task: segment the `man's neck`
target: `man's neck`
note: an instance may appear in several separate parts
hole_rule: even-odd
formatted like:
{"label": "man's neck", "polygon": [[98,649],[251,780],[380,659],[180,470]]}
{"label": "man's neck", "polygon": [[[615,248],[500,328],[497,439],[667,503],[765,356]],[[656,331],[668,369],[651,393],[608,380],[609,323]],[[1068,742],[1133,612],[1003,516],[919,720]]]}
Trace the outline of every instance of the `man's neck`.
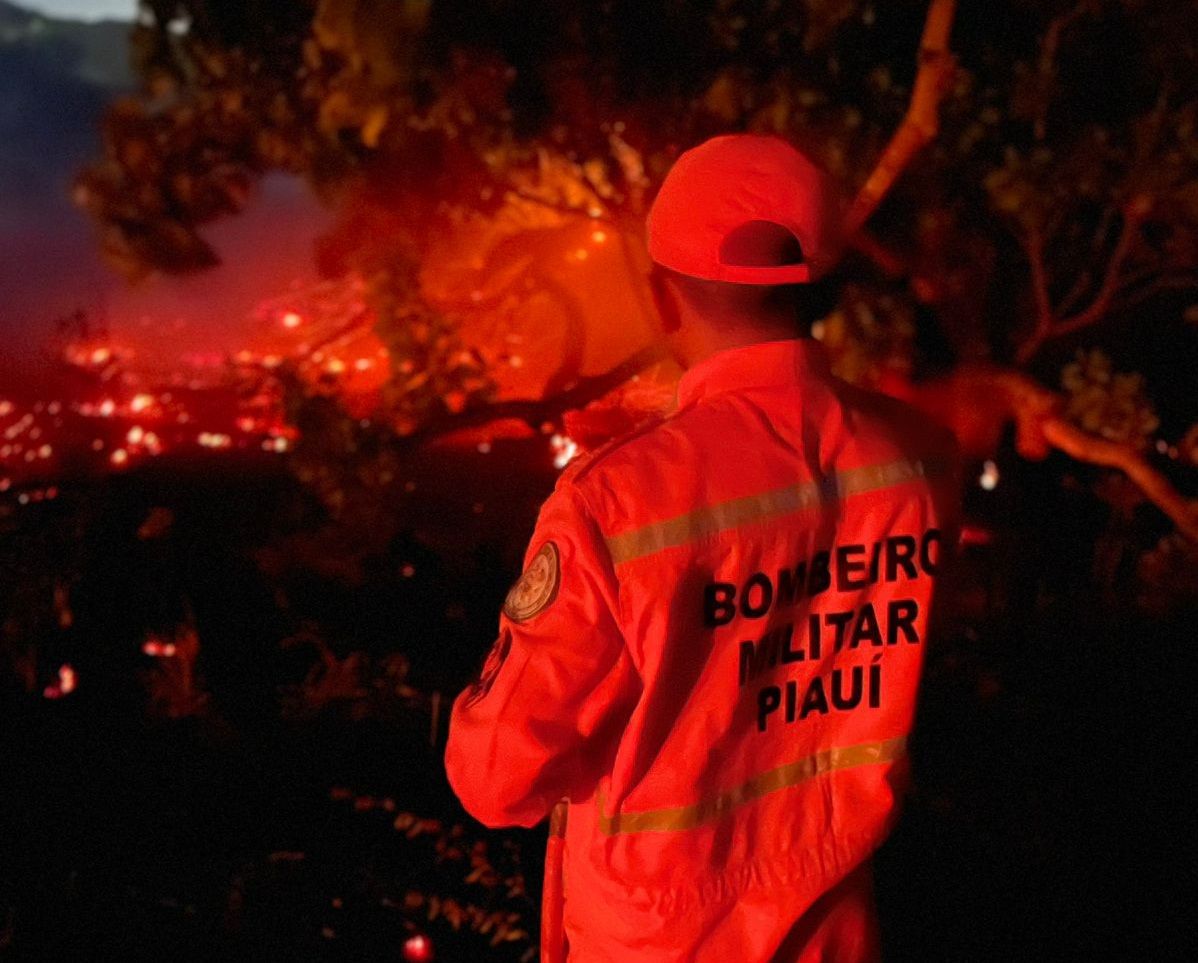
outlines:
{"label": "man's neck", "polygon": [[707,326],[690,331],[685,339],[679,339],[675,346],[674,355],[684,368],[690,368],[717,352],[764,342],[797,339],[799,334],[792,324],[779,324],[775,326],[758,326],[715,329]]}

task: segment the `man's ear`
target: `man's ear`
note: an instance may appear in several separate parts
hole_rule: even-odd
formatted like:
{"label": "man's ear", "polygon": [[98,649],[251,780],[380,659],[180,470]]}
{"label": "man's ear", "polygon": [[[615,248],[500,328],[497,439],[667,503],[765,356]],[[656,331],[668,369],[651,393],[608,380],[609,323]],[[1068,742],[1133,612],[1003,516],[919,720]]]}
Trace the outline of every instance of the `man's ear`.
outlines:
{"label": "man's ear", "polygon": [[661,323],[663,334],[668,335],[676,333],[681,325],[681,317],[675,293],[670,290],[664,272],[654,265],[649,272],[648,279],[653,298]]}

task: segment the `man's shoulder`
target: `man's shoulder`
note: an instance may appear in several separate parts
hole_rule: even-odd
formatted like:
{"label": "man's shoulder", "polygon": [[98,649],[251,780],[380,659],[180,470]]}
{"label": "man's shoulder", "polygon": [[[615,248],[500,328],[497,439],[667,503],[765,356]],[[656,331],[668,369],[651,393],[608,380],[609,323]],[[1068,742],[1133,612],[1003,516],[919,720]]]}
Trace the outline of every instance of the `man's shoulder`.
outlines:
{"label": "man's shoulder", "polygon": [[949,459],[957,457],[958,443],[954,433],[930,413],[906,401],[888,394],[838,380],[834,391],[847,412],[876,432],[886,436],[904,452],[926,458]]}
{"label": "man's shoulder", "polygon": [[565,484],[585,488],[594,482],[596,477],[628,462],[644,460],[655,447],[653,436],[676,418],[678,412],[665,412],[649,416],[628,432],[611,439],[595,448],[574,458],[563,471],[558,486]]}

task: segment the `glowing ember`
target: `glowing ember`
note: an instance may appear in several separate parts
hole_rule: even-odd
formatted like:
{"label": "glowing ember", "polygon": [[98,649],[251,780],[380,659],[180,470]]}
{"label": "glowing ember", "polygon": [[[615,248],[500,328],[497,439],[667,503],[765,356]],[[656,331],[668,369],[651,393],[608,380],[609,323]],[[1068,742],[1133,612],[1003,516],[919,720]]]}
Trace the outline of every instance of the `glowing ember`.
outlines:
{"label": "glowing ember", "polygon": [[985,460],[982,472],[979,477],[978,484],[983,490],[990,491],[994,490],[997,486],[1000,476],[996,463],[992,460]]}
{"label": "glowing ember", "polygon": [[63,664],[58,671],[58,682],[45,688],[43,692],[44,697],[48,699],[58,699],[70,694],[77,688],[77,678],[75,670],[68,664]]}
{"label": "glowing ember", "polygon": [[410,963],[428,963],[434,959],[434,948],[431,940],[423,934],[417,933],[410,936],[404,941],[403,952],[404,959]]}
{"label": "glowing ember", "polygon": [[175,656],[177,651],[176,646],[173,642],[166,642],[156,639],[149,639],[143,645],[142,650],[145,655],[153,657],[170,658]]}
{"label": "glowing ember", "polygon": [[[50,478],[67,464],[95,472],[121,470],[148,456],[153,457],[177,451],[192,455],[196,449],[222,450],[252,447],[275,455],[289,450],[296,432],[284,425],[284,415],[274,394],[261,391],[251,396],[229,391],[224,356],[192,360],[192,370],[171,372],[168,377],[173,390],[163,390],[162,372],[140,371],[126,365],[132,354],[93,342],[68,346],[62,356],[67,363],[86,372],[84,377],[71,372],[72,384],[80,387],[80,396],[60,401],[0,399],[0,493],[11,492],[18,504],[28,505],[58,497],[58,488],[46,486]],[[292,347],[290,356],[240,352],[237,359],[263,367],[280,364],[295,353]],[[369,346],[366,350],[384,359],[388,356],[385,347]],[[369,364],[378,370],[380,365],[368,357]],[[196,425],[188,432],[178,426]],[[368,353],[355,348],[354,356]]]}
{"label": "glowing ember", "polygon": [[207,432],[201,432],[198,436],[198,442],[201,446],[209,448],[226,448],[230,446],[232,442],[231,436],[223,433]]}
{"label": "glowing ember", "polygon": [[283,326],[289,329],[294,329],[299,327],[302,323],[303,319],[297,312],[287,312],[282,317],[282,322]]}
{"label": "glowing ember", "polygon": [[960,534],[960,544],[964,546],[987,545],[991,543],[993,539],[993,535],[989,530],[977,525],[966,524],[962,526]]}
{"label": "glowing ember", "polygon": [[554,466],[560,470],[565,468],[574,457],[578,454],[579,448],[576,442],[567,435],[559,434],[554,434],[550,440],[551,449],[554,453]]}

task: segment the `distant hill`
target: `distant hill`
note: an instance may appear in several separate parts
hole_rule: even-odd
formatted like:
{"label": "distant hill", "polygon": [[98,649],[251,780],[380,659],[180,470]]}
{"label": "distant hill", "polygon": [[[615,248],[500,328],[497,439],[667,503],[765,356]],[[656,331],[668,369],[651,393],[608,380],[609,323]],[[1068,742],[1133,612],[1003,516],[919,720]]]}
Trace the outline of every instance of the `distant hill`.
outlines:
{"label": "distant hill", "polygon": [[123,90],[132,87],[133,79],[128,60],[128,35],[131,23],[112,20],[88,22],[52,18],[20,7],[4,0],[0,0],[0,49],[11,46],[23,46],[37,53],[53,57],[63,70],[86,82],[108,90]]}
{"label": "distant hill", "polygon": [[9,214],[0,214],[0,231],[11,227],[5,221],[48,200],[47,190],[62,196],[75,169],[96,151],[98,122],[104,106],[113,96],[132,87],[133,79],[128,63],[129,24],[110,21],[91,23],[48,18],[0,0],[0,202]]}
{"label": "distant hill", "polygon": [[46,17],[0,0],[0,344],[0,391],[11,377],[4,364],[29,345],[41,341],[51,318],[77,306],[88,305],[107,280],[100,271],[92,228],[70,202],[70,186],[77,169],[99,154],[99,122],[106,105],[121,92],[132,89],[134,82],[128,63],[129,24],[112,21],[82,22]]}

